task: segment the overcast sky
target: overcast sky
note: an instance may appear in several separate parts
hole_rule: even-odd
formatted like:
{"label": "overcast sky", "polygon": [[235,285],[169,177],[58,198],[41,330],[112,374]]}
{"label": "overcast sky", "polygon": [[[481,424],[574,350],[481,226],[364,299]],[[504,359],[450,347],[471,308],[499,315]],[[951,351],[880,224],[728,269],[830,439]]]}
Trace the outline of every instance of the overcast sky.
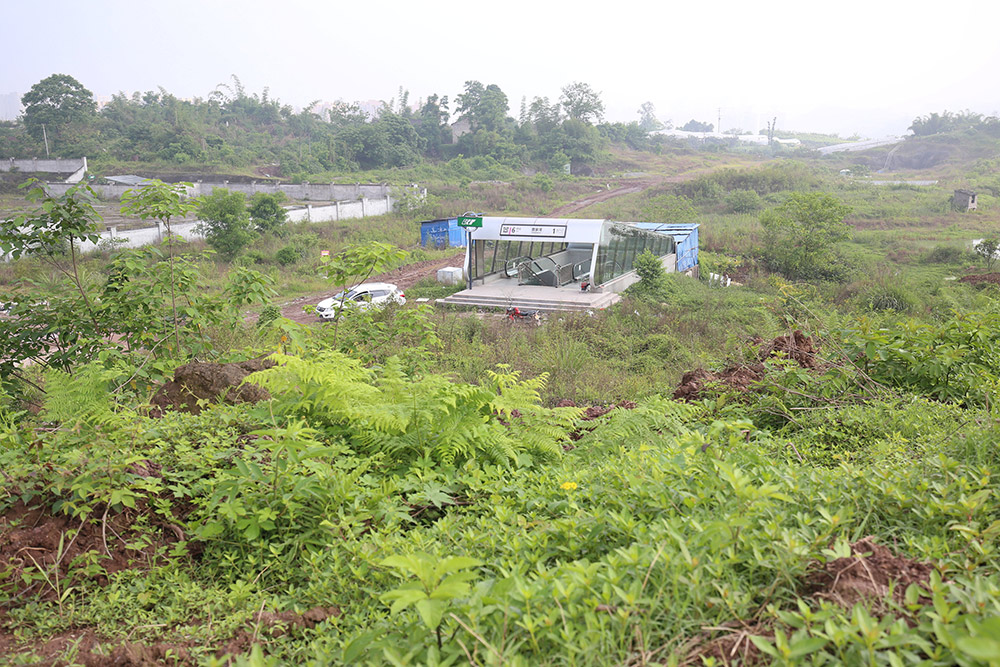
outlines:
{"label": "overcast sky", "polygon": [[469,79],[498,84],[510,98],[511,114],[517,116],[522,96],[546,96],[555,101],[564,85],[581,80],[602,93],[610,120],[635,121],[640,104],[652,101],[660,118],[680,125],[693,118],[716,123],[721,106],[722,129],[760,130],[775,115],[778,128],[876,136],[904,133],[912,118],[932,111],[969,109],[991,115],[1000,109],[1000,42],[994,34],[1000,22],[1000,3],[988,0],[941,3],[873,0],[736,2],[586,1],[553,3],[545,0],[492,2],[278,0],[171,0],[163,3],[138,0],[50,0],[44,3],[0,0],[1,94],[26,92],[34,83],[54,73],[69,73],[99,97],[162,87],[179,97],[204,97],[236,73],[250,94],[265,89],[284,103],[299,107],[315,100],[390,100],[403,85],[413,102],[432,93],[454,97]]}

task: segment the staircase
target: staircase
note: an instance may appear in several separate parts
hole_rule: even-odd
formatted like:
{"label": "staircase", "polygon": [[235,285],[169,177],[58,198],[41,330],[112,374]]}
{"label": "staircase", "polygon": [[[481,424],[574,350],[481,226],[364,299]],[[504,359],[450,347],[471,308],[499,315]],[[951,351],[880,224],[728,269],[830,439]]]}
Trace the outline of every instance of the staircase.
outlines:
{"label": "staircase", "polygon": [[505,309],[516,306],[522,310],[535,310],[547,312],[600,310],[609,307],[620,300],[620,294],[611,292],[595,293],[540,286],[520,286],[504,289],[491,286],[485,286],[462,291],[443,299],[437,299],[436,304],[473,308],[488,308]]}

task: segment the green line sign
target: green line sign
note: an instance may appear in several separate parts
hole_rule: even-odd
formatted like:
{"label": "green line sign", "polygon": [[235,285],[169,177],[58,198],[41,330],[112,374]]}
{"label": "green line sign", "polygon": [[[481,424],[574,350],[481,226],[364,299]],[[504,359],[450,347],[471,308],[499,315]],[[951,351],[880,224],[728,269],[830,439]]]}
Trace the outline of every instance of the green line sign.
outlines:
{"label": "green line sign", "polygon": [[458,226],[465,228],[482,228],[483,224],[483,216],[459,216],[457,219]]}

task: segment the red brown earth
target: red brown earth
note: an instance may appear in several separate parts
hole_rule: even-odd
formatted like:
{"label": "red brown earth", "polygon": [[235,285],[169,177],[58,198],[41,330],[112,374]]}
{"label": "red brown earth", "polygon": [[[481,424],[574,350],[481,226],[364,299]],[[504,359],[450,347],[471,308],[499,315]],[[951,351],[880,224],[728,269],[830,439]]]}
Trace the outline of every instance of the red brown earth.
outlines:
{"label": "red brown earth", "polygon": [[[140,532],[133,526],[141,515],[149,514],[148,510],[126,508],[121,512],[108,511],[82,520],[52,511],[48,504],[29,506],[19,500],[0,517],[0,574],[0,591],[13,597],[11,604],[20,604],[29,599],[56,600],[57,593],[51,582],[69,580],[65,585],[75,585],[74,571],[79,577],[95,580],[101,585],[107,584],[107,576],[126,569],[155,566],[157,549],[186,539],[181,527],[158,516],[148,516],[153,530]],[[158,476],[156,465],[136,464],[137,475],[139,469],[151,476]],[[146,537],[147,544],[140,549],[131,548],[140,536]],[[80,565],[90,557],[95,565],[85,569]]]}
{"label": "red brown earth", "polygon": [[1000,284],[1000,273],[989,273],[985,274],[974,274],[965,276],[959,279],[959,282],[963,282],[975,285],[986,284]]}
{"label": "red brown earth", "polygon": [[674,400],[696,401],[701,399],[707,390],[713,388],[736,393],[744,393],[765,376],[765,360],[783,356],[797,363],[800,367],[811,370],[817,370],[822,365],[818,357],[818,348],[810,337],[797,330],[775,338],[766,344],[759,337],[752,340],[757,347],[757,363],[734,365],[718,372],[709,371],[701,368],[685,373],[673,395]]}
{"label": "red brown earth", "polygon": [[[16,653],[32,653],[39,659],[29,664],[65,667],[71,663],[59,657],[74,649],[76,654],[72,664],[88,667],[120,666],[124,667],[164,665],[195,665],[203,663],[205,652],[193,649],[207,649],[208,653],[218,658],[246,653],[256,644],[266,645],[267,640],[314,627],[327,619],[339,617],[343,612],[337,606],[313,608],[301,614],[290,611],[257,613],[231,637],[207,643],[189,639],[167,640],[146,643],[102,637],[92,628],[74,628],[45,639],[19,640],[13,633],[8,619],[0,614],[0,656],[8,656]],[[186,629],[193,626],[178,626],[165,634],[189,635]]]}
{"label": "red brown earth", "polygon": [[[816,606],[822,601],[833,602],[848,611],[860,602],[876,617],[881,618],[892,611],[886,600],[890,598],[899,605],[903,605],[907,588],[913,584],[927,588],[935,566],[897,555],[886,547],[877,543],[874,537],[868,536],[850,545],[851,555],[826,562],[814,562],[803,580],[804,593]],[[732,665],[738,660],[741,665],[767,665],[771,661],[751,641],[750,636],[764,637],[773,643],[774,631],[769,621],[749,621],[734,620],[724,623],[719,627],[728,629],[725,634],[710,638],[718,629],[707,630],[691,641],[683,665],[701,665],[705,658],[714,658],[717,664]],[[925,605],[931,600],[921,595],[920,602]]]}

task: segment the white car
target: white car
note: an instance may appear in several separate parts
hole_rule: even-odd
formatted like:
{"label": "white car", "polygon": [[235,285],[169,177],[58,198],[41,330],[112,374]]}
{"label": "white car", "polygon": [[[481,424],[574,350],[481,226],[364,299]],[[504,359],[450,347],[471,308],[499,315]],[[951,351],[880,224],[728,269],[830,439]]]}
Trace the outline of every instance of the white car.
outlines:
{"label": "white car", "polygon": [[406,303],[404,294],[395,284],[385,283],[363,283],[337,294],[318,303],[316,307],[316,313],[322,319],[333,319],[342,303],[346,306],[363,310],[373,307],[381,307],[391,303],[402,305]]}

